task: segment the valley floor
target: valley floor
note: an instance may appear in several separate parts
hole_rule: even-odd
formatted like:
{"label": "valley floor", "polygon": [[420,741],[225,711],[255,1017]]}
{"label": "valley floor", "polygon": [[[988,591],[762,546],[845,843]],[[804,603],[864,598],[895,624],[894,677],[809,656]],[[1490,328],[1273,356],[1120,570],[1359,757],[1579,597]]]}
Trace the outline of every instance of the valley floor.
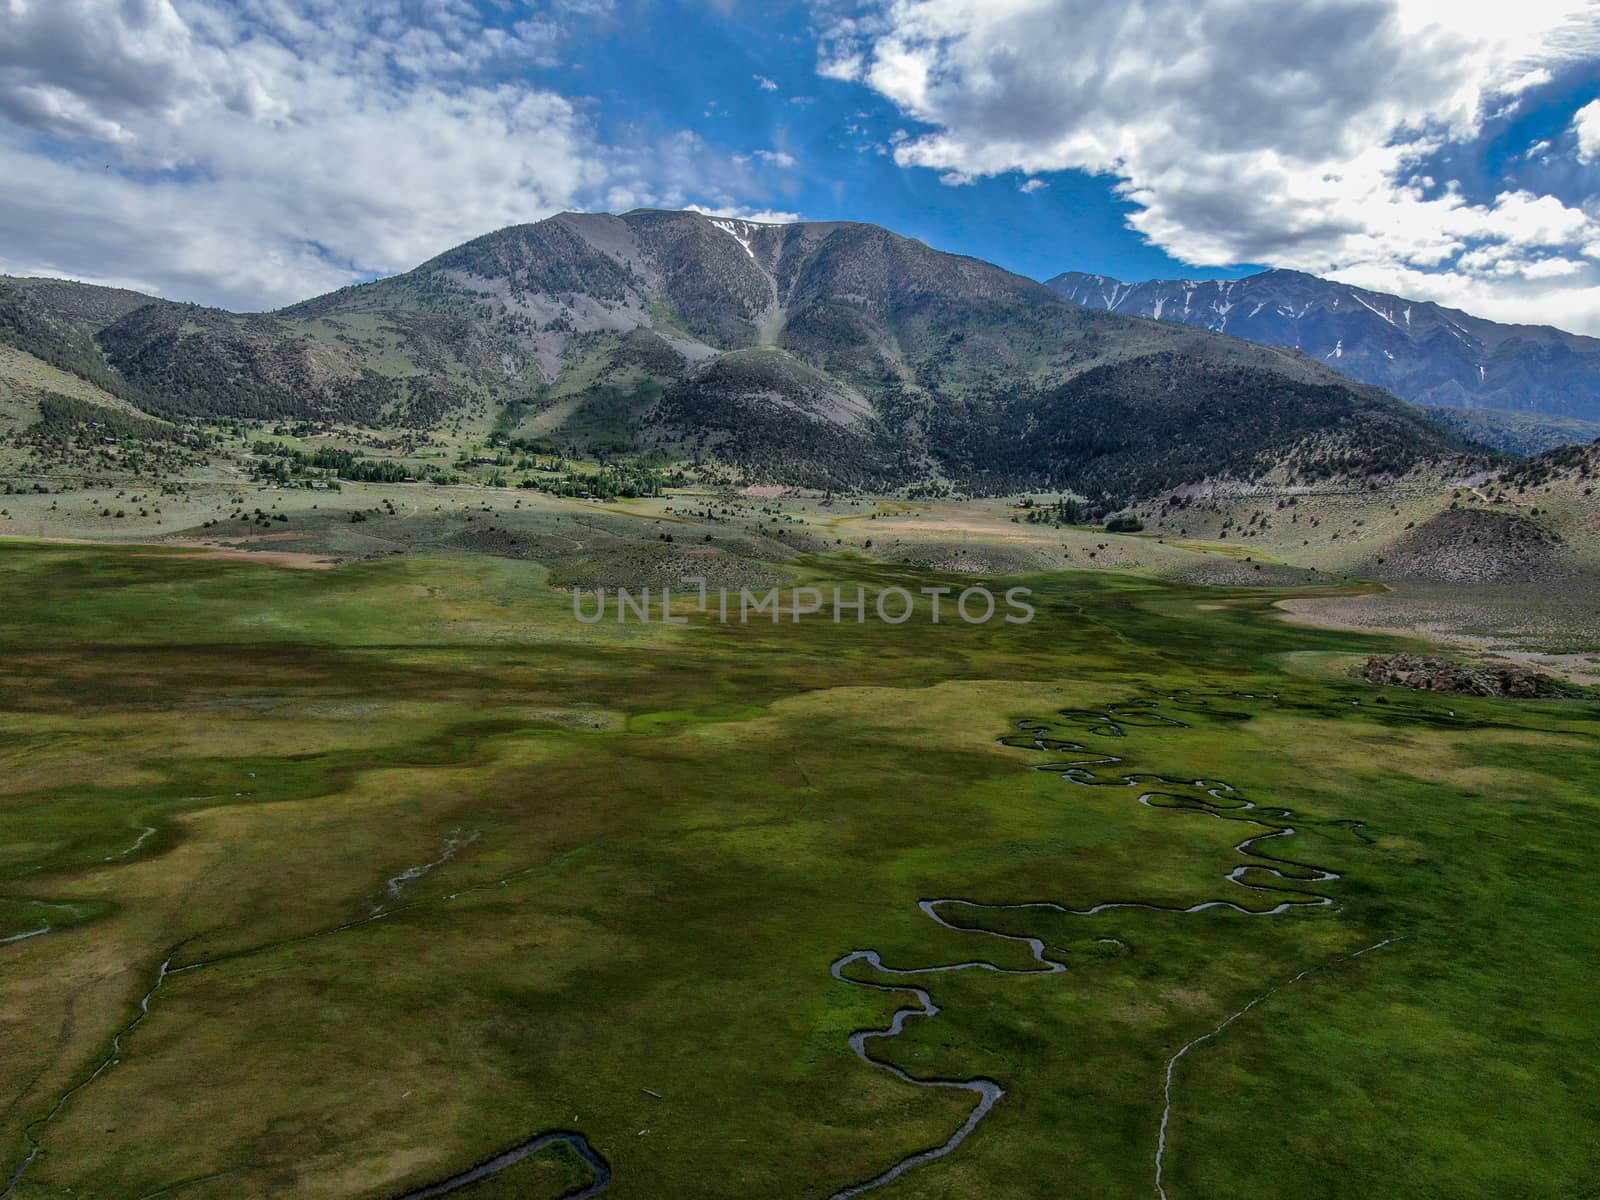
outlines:
{"label": "valley floor", "polygon": [[[1600,961],[1600,760],[1595,703],[1474,700],[1368,687],[1346,673],[1361,655],[1417,642],[1290,623],[1276,606],[1343,587],[1336,573],[1233,556],[1263,588],[1182,582],[1218,552],[1010,521],[1011,510],[679,495],[632,506],[400,487],[366,493],[361,523],[295,496],[288,539],[123,521],[128,542],[174,533],[343,561],[327,571],[133,545],[0,543],[0,1160],[15,1199],[428,1196],[480,1163],[505,1164],[461,1195],[667,1197],[1150,1197],[1574,1196],[1592,1185],[1600,1140],[1595,961]],[[1029,624],[877,623],[706,621],[679,599],[686,625],[575,622],[565,586],[674,585],[690,569],[735,586],[769,580],[828,588],[1030,586],[1038,616]],[[21,529],[53,498],[5,498]],[[96,536],[89,516],[59,536]]]}
{"label": "valley floor", "polygon": [[[1337,588],[1335,597],[1298,597],[1283,607],[1304,621],[1439,640],[1471,653],[1527,662],[1581,684],[1595,682],[1593,656],[1600,655],[1600,502],[1593,490],[1552,484],[1495,503],[1493,487],[1418,476],[1383,487],[1217,489],[1178,507],[1153,501],[1133,510],[1148,526],[1135,535],[1051,522],[1046,499],[949,501],[823,495],[780,488],[685,487],[654,498],[612,501],[559,498],[535,491],[466,485],[344,483],[338,492],[269,487],[213,474],[187,479],[164,495],[150,485],[99,485],[53,477],[45,491],[0,496],[0,541],[142,545],[317,569],[418,554],[514,559],[542,569],[555,587],[680,587],[683,575],[706,577],[711,586],[772,585],[803,556],[842,552],[887,565],[976,577],[1070,570],[1122,573],[1202,585]],[[1549,538],[1520,556],[1499,545],[1502,526],[1535,528]],[[1429,532],[1459,517],[1470,525],[1450,536]]]}

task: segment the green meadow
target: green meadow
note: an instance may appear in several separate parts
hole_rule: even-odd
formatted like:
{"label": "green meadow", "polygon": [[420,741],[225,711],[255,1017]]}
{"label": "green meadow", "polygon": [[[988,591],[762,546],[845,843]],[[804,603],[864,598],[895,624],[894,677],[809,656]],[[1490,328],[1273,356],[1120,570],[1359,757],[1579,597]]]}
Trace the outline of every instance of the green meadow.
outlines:
{"label": "green meadow", "polygon": [[[915,1086],[856,1057],[851,1034],[886,1029],[922,988],[939,1010],[865,1046],[916,1080],[993,1080],[1005,1093],[962,1142],[872,1191],[885,1199],[1158,1195],[1180,1200],[1239,1196],[1565,1198],[1591,1195],[1600,1155],[1600,751],[1594,703],[1476,700],[1370,688],[1345,674],[1357,656],[1404,642],[1289,625],[1272,606],[1291,591],[1203,588],[1087,570],[985,582],[1033,588],[1031,624],[788,622],[582,625],[536,563],[441,552],[309,572],[142,549],[6,544],[0,554],[0,1106],[0,1189],[16,1199],[394,1198],[449,1178],[547,1131],[579,1132],[612,1169],[609,1197],[831,1197],[951,1140],[974,1107],[972,1091]],[[549,1200],[589,1188],[592,1168],[559,1142],[454,1195]],[[974,583],[833,554],[783,567],[797,583],[868,589]]]}

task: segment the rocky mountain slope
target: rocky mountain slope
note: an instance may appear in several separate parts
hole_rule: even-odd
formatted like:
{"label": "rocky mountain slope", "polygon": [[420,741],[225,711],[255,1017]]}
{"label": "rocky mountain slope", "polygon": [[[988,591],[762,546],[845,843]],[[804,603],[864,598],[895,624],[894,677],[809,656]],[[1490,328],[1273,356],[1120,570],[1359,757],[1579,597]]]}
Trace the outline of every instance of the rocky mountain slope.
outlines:
{"label": "rocky mountain slope", "polygon": [[1295,271],[1273,270],[1231,281],[1160,280],[1129,284],[1103,276],[1069,271],[1048,281],[1048,287],[1070,300],[1095,309],[1201,327],[1267,345],[1297,348],[1351,378],[1379,386],[1418,404],[1542,414],[1600,422],[1600,340],[1547,327],[1497,324],[1456,310],[1345,285]]}
{"label": "rocky mountain slope", "polygon": [[1466,409],[1441,406],[1422,406],[1428,417],[1437,424],[1462,436],[1504,453],[1520,457],[1535,456],[1558,447],[1591,442],[1600,437],[1600,421],[1588,421],[1536,413],[1516,413],[1494,409]]}
{"label": "rocky mountain slope", "polygon": [[137,390],[108,362],[96,339],[99,332],[132,312],[158,302],[151,297],[134,292],[50,279],[0,277],[0,343],[89,383],[112,396],[131,399]]}
{"label": "rocky mountain slope", "polygon": [[402,275],[344,289],[271,314],[240,315],[78,285],[0,280],[0,338],[157,415],[319,419],[382,428],[480,427],[602,454],[655,452],[730,465],[752,478],[835,487],[923,486],[999,493],[1021,487],[1070,488],[1112,500],[1211,476],[1317,477],[1404,470],[1419,461],[1471,451],[1469,444],[1378,389],[1353,383],[1308,356],[1194,328],[1143,321],[1074,304],[1041,285],[978,260],[942,253],[876,226],[843,222],[775,225],[647,209],[622,215],[568,214],[478,237]]}

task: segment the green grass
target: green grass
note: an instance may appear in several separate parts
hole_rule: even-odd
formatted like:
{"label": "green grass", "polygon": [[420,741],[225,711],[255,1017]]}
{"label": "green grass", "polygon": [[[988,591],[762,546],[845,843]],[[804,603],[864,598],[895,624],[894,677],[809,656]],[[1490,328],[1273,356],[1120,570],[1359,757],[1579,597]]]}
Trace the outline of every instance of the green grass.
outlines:
{"label": "green grass", "polygon": [[[964,1146],[876,1193],[885,1197],[1150,1196],[1167,1059],[1272,987],[1279,990],[1180,1060],[1165,1169],[1168,1195],[1571,1197],[1590,1187],[1600,1154],[1594,966],[1600,947],[1600,783],[1593,706],[1382,694],[1341,674],[1351,654],[1401,643],[1289,625],[1271,613],[1280,592],[1190,588],[1104,572],[1028,578],[1040,616],[1031,624],[577,626],[539,567],[514,560],[414,555],[318,573],[91,547],[0,547],[0,937],[70,905],[56,932],[0,947],[0,1151],[20,1162],[30,1124],[42,1147],[14,1196],[178,1197],[385,1197],[450,1175],[546,1129],[581,1129],[615,1169],[610,1196],[825,1197],[947,1137],[966,1118],[968,1096],[912,1089],[856,1060],[845,1040],[909,1001],[830,980],[829,963],[860,947],[901,968],[986,959],[1013,969],[1032,964],[1022,944],[939,928],[916,905],[930,896],[1083,908],[1105,901],[1275,903],[1225,882],[1248,826],[1137,803],[1138,788],[1079,786],[1028,768],[1047,756],[998,743],[1025,717],[1125,762],[1099,771],[1227,781],[1255,802],[1294,809],[1297,834],[1262,848],[1337,871],[1336,907],[1257,918],[1234,912],[972,910],[984,929],[1037,937],[1072,970],[1054,976],[965,971],[919,977],[944,1011],[874,1049],[918,1076],[996,1078],[1008,1094]],[[1188,728],[1132,726],[1118,739],[1061,713],[1179,690],[1262,696],[1164,707]],[[808,557],[788,568],[802,582],[875,587],[970,583],[846,557]],[[569,1151],[548,1150],[468,1196],[556,1197],[588,1178]],[[107,1069],[44,1122],[58,1098],[96,1069],[167,961],[174,967]],[[1358,960],[1340,957],[1390,936],[1403,939]]]}

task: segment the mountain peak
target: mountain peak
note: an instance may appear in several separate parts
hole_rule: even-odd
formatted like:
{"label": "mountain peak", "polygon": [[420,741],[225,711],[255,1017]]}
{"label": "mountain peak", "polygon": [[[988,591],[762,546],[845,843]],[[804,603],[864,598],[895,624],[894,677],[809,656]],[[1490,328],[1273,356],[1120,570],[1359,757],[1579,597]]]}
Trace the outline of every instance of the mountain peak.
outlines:
{"label": "mountain peak", "polygon": [[1207,288],[1192,281],[1164,280],[1131,283],[1068,271],[1047,284],[1059,294],[1088,307],[1201,327],[1263,344],[1299,350],[1350,377],[1380,386],[1418,404],[1504,410],[1600,421],[1600,341],[1544,327],[1502,325],[1427,302],[1406,299],[1288,269],[1273,269]]}
{"label": "mountain peak", "polygon": [[[1385,472],[1467,448],[1391,397],[1350,383],[1309,359],[1210,333],[1085,309],[1038,283],[977,259],[945,253],[876,225],[853,222],[762,222],[693,211],[640,209],[620,214],[570,212],[474,237],[404,274],[332,293],[268,315],[239,315],[154,301],[94,326],[55,322],[21,297],[12,328],[65,331],[62,359],[107,372],[107,386],[160,416],[215,415],[420,430],[480,421],[508,437],[549,440],[582,454],[646,453],[723,462],[750,476],[823,486],[884,488],[919,483],[986,493],[1039,486],[1110,497],[1146,494],[1210,477]],[[1125,293],[1130,284],[1083,279]]]}

